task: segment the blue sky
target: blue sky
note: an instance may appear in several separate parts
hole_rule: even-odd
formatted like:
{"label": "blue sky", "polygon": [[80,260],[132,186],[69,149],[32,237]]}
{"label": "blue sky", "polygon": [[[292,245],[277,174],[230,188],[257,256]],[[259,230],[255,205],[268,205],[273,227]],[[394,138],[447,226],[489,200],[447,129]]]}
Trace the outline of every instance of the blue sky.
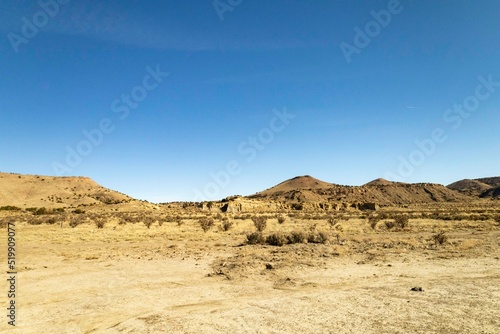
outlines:
{"label": "blue sky", "polygon": [[294,176],[307,174],[337,184],[361,185],[380,176],[406,182],[433,182],[447,184],[460,179],[499,175],[500,73],[500,2],[494,1],[288,1],[212,0],[138,1],[71,1],[41,0],[42,5],[34,1],[1,1],[0,6],[0,171],[36,174],[89,176],[101,184],[139,198],[155,202],[183,200],[216,199],[235,194],[249,195]]}

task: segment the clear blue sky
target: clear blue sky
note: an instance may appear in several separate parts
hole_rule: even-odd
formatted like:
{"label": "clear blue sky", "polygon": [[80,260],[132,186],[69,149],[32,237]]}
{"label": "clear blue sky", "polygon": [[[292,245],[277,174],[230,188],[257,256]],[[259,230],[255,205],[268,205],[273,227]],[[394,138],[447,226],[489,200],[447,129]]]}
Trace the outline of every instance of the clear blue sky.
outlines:
{"label": "clear blue sky", "polygon": [[[500,26],[498,1],[379,1],[219,0],[216,9],[212,0],[134,1],[43,1],[45,10],[35,1],[1,1],[0,7],[0,171],[52,175],[85,175],[108,187],[154,202],[211,198],[219,199],[232,194],[248,195],[295,176],[309,174],[325,181],[341,184],[360,185],[381,176],[408,182],[426,181],[446,184],[460,179],[500,175]],[[276,116],[285,112],[293,116],[283,121]],[[84,129],[93,134],[93,144],[83,133]],[[452,109],[465,103],[468,110]],[[427,144],[420,149],[415,140]]]}

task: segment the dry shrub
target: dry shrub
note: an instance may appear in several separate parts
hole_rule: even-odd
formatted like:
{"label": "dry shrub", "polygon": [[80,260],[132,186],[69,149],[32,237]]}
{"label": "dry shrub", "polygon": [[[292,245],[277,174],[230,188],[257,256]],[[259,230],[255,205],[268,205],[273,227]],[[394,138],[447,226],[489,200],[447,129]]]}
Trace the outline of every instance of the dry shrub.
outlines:
{"label": "dry shrub", "polygon": [[286,220],[286,217],[283,215],[277,215],[276,217],[277,221],[279,224],[283,224]]}
{"label": "dry shrub", "polygon": [[395,227],[395,222],[393,221],[386,221],[384,222],[386,227],[386,228],[390,230],[391,229]]}
{"label": "dry shrub", "polygon": [[274,233],[267,236],[266,241],[267,244],[274,246],[282,246],[288,242],[288,241],[287,237],[283,235],[284,234],[277,232],[279,233]]}
{"label": "dry shrub", "polygon": [[399,215],[394,218],[394,224],[400,228],[403,229],[407,227],[409,223],[409,219],[408,215]]}
{"label": "dry shrub", "polygon": [[368,216],[368,222],[371,228],[374,229],[375,229],[379,220],[379,218],[378,217],[371,214],[371,215]]}
{"label": "dry shrub", "polygon": [[500,227],[500,215],[498,215],[494,217],[494,219],[498,226],[499,225]]}
{"label": "dry shrub", "polygon": [[144,225],[149,229],[152,225],[154,221],[154,219],[152,217],[148,216],[146,217],[144,217],[143,220]]}
{"label": "dry shrub", "polygon": [[224,218],[222,222],[222,230],[225,231],[229,231],[232,227],[234,223],[227,218]]}
{"label": "dry shrub", "polygon": [[253,232],[251,233],[246,235],[247,239],[247,244],[251,245],[254,244],[260,244],[264,243],[264,238],[261,232]]}
{"label": "dry shrub", "polygon": [[435,245],[443,245],[448,239],[448,238],[444,231],[440,231],[432,236],[432,240],[434,241]]}
{"label": "dry shrub", "polygon": [[214,226],[215,222],[213,218],[202,218],[198,220],[198,222],[202,229],[205,233],[209,230]]}
{"label": "dry shrub", "polygon": [[307,241],[310,243],[324,244],[327,243],[328,239],[328,235],[326,233],[322,232],[317,232],[315,233],[310,233],[307,238]]}
{"label": "dry shrub", "polygon": [[78,215],[80,216],[72,217],[70,219],[69,226],[72,228],[74,228],[79,225],[83,224],[85,221],[85,217],[82,215]]}
{"label": "dry shrub", "polygon": [[96,227],[99,229],[105,228],[104,227],[105,223],[105,219],[101,218],[99,218],[95,220]]}
{"label": "dry shrub", "polygon": [[267,226],[267,221],[265,217],[261,216],[255,216],[251,218],[257,231],[260,232],[264,231]]}
{"label": "dry shrub", "polygon": [[288,242],[288,243],[293,244],[299,243],[303,243],[306,239],[306,234],[300,231],[293,231],[287,236]]}
{"label": "dry shrub", "polygon": [[329,217],[327,221],[330,226],[331,229],[332,227],[332,229],[339,223],[339,219],[338,219],[334,217]]}

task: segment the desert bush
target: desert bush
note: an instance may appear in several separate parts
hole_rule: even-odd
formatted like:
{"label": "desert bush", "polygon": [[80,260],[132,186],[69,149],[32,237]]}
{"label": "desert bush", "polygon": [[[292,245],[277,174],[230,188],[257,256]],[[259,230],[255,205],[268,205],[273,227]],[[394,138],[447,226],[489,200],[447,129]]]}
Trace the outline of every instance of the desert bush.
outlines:
{"label": "desert bush", "polygon": [[314,233],[310,233],[307,238],[307,241],[310,243],[325,244],[328,240],[328,236],[326,233],[322,232],[318,232]]}
{"label": "desert bush", "polygon": [[435,245],[440,245],[444,244],[447,240],[448,238],[444,231],[440,231],[432,236],[432,240],[434,241]]}
{"label": "desert bush", "polygon": [[305,234],[303,232],[299,231],[293,231],[287,235],[288,243],[292,244],[301,243],[302,243],[307,239]]}
{"label": "desert bush", "polygon": [[368,218],[368,222],[371,228],[374,229],[375,229],[379,220],[378,216],[370,215],[366,218]]}
{"label": "desert bush", "polygon": [[267,221],[265,217],[261,216],[255,216],[251,218],[257,231],[260,232],[264,231],[267,226]]}
{"label": "desert bush", "polygon": [[39,225],[43,223],[43,220],[40,218],[33,217],[29,219],[27,220],[29,221],[27,221],[29,225]]}
{"label": "desert bush", "polygon": [[154,221],[153,217],[149,216],[147,216],[143,218],[143,222],[145,226],[149,229],[152,225],[154,222]]}
{"label": "desert bush", "polygon": [[21,208],[14,206],[8,205],[6,206],[2,206],[0,207],[0,211],[21,211]]}
{"label": "desert bush", "polygon": [[266,243],[273,246],[282,246],[288,242],[288,239],[283,234],[278,232],[279,233],[273,233],[267,236],[266,239]]}
{"label": "desert bush", "polygon": [[38,208],[34,211],[33,212],[34,215],[39,215],[48,214],[49,212],[50,211],[45,208],[46,207],[40,207],[42,208]]}
{"label": "desert bush", "polygon": [[277,221],[279,224],[283,224],[286,220],[286,217],[283,215],[277,215],[276,217]]}
{"label": "desert bush", "polygon": [[500,215],[498,215],[494,217],[494,221],[499,225],[500,225]]}
{"label": "desert bush", "polygon": [[261,232],[253,232],[251,233],[246,235],[247,240],[247,244],[260,244],[264,243],[264,238]]}
{"label": "desert bush", "polygon": [[330,226],[330,228],[334,228],[336,224],[338,224],[339,221],[340,220],[334,217],[329,217],[327,221]]}
{"label": "desert bush", "polygon": [[104,228],[105,222],[106,222],[105,219],[101,218],[97,218],[95,221],[95,224],[98,229],[100,229]]}
{"label": "desert bush", "polygon": [[229,218],[224,218],[222,222],[222,229],[223,231],[227,231],[231,229],[233,225],[233,222],[228,219]]}
{"label": "desert bush", "polygon": [[72,212],[76,214],[84,214],[85,212],[86,211],[78,208],[72,211]]}
{"label": "desert bush", "polygon": [[57,223],[57,219],[53,217],[50,218],[45,221],[46,224],[52,225]]}
{"label": "desert bush", "polygon": [[395,227],[395,222],[393,221],[386,221],[384,222],[386,227],[386,228],[390,230],[391,229]]}
{"label": "desert bush", "polygon": [[214,226],[215,222],[213,218],[202,218],[198,220],[198,222],[204,232],[206,232],[212,228]]}
{"label": "desert bush", "polygon": [[78,216],[76,217],[71,217],[70,219],[69,226],[72,228],[74,228],[79,225],[84,223],[85,219],[85,217],[83,216]]}
{"label": "desert bush", "polygon": [[400,228],[403,229],[407,227],[409,222],[409,218],[408,215],[399,215],[394,218],[394,224]]}

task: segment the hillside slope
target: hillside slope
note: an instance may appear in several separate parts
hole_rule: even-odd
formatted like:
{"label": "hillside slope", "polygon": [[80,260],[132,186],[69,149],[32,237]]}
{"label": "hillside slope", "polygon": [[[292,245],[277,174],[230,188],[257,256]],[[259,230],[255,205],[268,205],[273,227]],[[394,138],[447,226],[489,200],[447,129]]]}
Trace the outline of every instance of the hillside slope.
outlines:
{"label": "hillside slope", "polygon": [[21,208],[34,207],[44,207],[49,208],[84,205],[113,204],[129,202],[133,200],[131,197],[106,188],[98,184],[88,177],[61,177],[0,173],[0,206],[13,205]]}
{"label": "hillside slope", "polygon": [[486,177],[488,178],[470,179],[464,179],[453,183],[447,186],[448,188],[470,196],[478,197],[483,198],[496,198],[500,199],[500,177]]}

